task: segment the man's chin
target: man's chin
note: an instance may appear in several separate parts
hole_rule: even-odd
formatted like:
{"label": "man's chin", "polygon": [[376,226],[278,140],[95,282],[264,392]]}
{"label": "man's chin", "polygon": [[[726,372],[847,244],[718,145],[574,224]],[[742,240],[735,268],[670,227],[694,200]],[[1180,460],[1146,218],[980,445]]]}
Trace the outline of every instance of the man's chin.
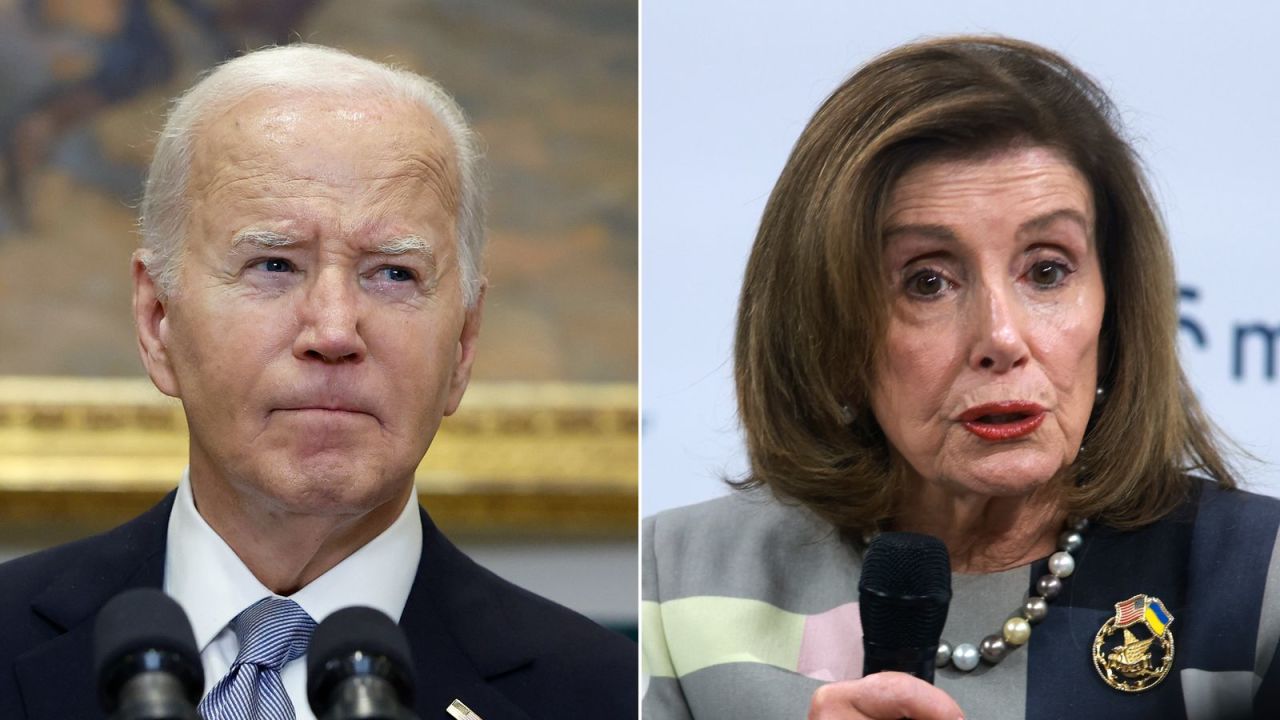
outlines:
{"label": "man's chin", "polygon": [[391,501],[403,498],[412,480],[412,473],[393,473],[387,469],[353,461],[347,453],[325,454],[309,455],[281,462],[259,474],[253,482],[257,490],[279,512],[316,516],[361,515]]}
{"label": "man's chin", "polygon": [[374,448],[388,450],[388,444],[377,421],[368,415],[345,413],[315,421],[278,423],[271,430],[255,439],[254,444],[261,448],[271,448],[267,452],[278,456],[283,460],[313,468],[319,464],[358,465],[369,463],[364,456],[371,455]]}

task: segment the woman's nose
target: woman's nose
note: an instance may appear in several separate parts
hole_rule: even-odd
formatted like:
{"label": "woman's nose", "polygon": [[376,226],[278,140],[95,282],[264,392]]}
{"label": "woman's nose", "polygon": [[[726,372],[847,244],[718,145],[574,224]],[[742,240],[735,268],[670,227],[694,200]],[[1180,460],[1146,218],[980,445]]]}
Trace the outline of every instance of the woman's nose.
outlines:
{"label": "woman's nose", "polygon": [[1003,373],[1026,364],[1030,354],[1026,333],[1027,318],[1024,309],[1018,304],[1014,289],[997,286],[984,286],[974,299],[971,310],[974,333],[969,363],[976,370]]}

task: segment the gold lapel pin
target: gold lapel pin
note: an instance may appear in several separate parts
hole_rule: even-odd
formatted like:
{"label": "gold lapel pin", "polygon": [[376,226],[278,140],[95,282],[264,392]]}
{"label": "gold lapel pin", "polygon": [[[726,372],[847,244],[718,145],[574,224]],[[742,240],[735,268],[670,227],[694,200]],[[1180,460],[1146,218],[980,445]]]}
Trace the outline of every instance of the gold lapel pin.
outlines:
{"label": "gold lapel pin", "polygon": [[1141,692],[1158,684],[1166,677],[1173,664],[1174,640],[1170,626],[1174,619],[1162,602],[1156,597],[1139,594],[1115,604],[1115,615],[1107,620],[1098,631],[1093,645],[1092,656],[1095,668],[1105,683],[1115,689],[1125,692]]}

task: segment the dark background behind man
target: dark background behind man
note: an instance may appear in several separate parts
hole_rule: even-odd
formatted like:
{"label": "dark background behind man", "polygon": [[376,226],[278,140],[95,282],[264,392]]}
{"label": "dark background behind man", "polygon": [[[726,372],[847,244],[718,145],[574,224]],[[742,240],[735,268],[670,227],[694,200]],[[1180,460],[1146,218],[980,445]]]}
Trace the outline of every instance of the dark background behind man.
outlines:
{"label": "dark background behind man", "polygon": [[[483,140],[490,176],[490,280],[498,289],[487,308],[485,333],[491,352],[478,360],[477,376],[483,380],[633,382],[636,370],[637,11],[634,0],[608,0],[588,4],[526,0],[487,2],[396,0],[251,3],[227,0],[179,3],[85,2],[0,0],[0,46],[7,62],[0,63],[0,129],[21,137],[27,147],[20,179],[25,199],[19,211],[7,186],[0,224],[0,375],[138,376],[141,372],[131,338],[127,282],[99,269],[115,265],[134,245],[132,204],[140,197],[141,178],[169,99],[221,56],[226,48],[256,47],[280,37],[332,45],[429,74],[451,90]],[[282,7],[285,21],[261,10],[256,17],[239,7]],[[145,11],[147,32],[131,31],[130,15]],[[73,89],[106,96],[72,101]],[[208,7],[205,13],[183,12],[182,5]],[[30,270],[57,265],[54,275]]]}
{"label": "dark background behind man", "polygon": [[[376,0],[370,3],[215,0],[179,2],[0,0],[0,122],[7,173],[0,210],[0,480],[0,559],[107,527],[148,505],[161,491],[137,487],[132,480],[142,471],[167,477],[186,429],[172,405],[159,404],[137,361],[123,264],[136,243],[135,213],[141,178],[169,99],[223,54],[284,38],[326,43],[432,75],[454,93],[482,138],[489,174],[489,292],[475,382],[460,417],[443,431],[423,472],[431,474],[423,495],[442,525],[486,566],[622,630],[634,630],[634,572],[636,305],[636,10],[634,2],[574,3],[515,0],[493,3]],[[84,468],[102,468],[100,483],[63,490],[47,474],[65,462],[69,479],[85,480]],[[125,452],[129,437],[148,445],[126,458],[85,457],[103,450]],[[50,437],[61,437],[85,452],[55,457]],[[85,378],[50,385],[47,375]]]}
{"label": "dark background behind man", "polygon": [[[301,663],[309,628],[343,606],[368,605],[398,620],[416,657],[414,711],[425,718],[462,699],[492,717],[561,717],[589,706],[612,718],[635,712],[636,647],[614,632],[495,578],[458,553],[422,512],[414,489],[418,466],[444,419],[457,411],[471,378],[488,284],[482,268],[484,203],[477,140],[446,91],[427,78],[312,43],[253,51],[219,66],[175,101],[156,146],[140,208],[141,248],[132,255],[133,313],[143,365],[158,391],[181,402],[190,434],[187,468],[175,494],[117,530],[1,565],[5,656],[0,662],[0,704],[6,717],[94,717],[94,679],[83,664],[90,647],[86,630],[103,601],[129,588],[161,588],[181,603],[195,630],[208,693],[199,704],[205,718],[291,717],[309,714]],[[281,627],[294,628],[287,656],[276,655]]]}

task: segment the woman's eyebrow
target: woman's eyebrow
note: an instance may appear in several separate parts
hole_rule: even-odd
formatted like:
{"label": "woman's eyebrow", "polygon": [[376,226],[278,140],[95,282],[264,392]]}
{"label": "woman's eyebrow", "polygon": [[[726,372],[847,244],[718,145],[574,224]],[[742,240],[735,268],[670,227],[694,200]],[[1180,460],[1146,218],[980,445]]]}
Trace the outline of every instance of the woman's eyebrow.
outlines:
{"label": "woman's eyebrow", "polygon": [[1018,231],[1019,235],[1043,230],[1061,220],[1067,220],[1075,222],[1085,233],[1087,238],[1092,236],[1092,228],[1087,218],[1079,211],[1073,208],[1064,208],[1049,212],[1026,221],[1020,225]]}
{"label": "woman's eyebrow", "polygon": [[898,235],[916,235],[949,242],[956,242],[956,236],[953,230],[947,226],[938,224],[902,224],[898,225],[892,225],[885,229],[883,239],[887,242]]}

